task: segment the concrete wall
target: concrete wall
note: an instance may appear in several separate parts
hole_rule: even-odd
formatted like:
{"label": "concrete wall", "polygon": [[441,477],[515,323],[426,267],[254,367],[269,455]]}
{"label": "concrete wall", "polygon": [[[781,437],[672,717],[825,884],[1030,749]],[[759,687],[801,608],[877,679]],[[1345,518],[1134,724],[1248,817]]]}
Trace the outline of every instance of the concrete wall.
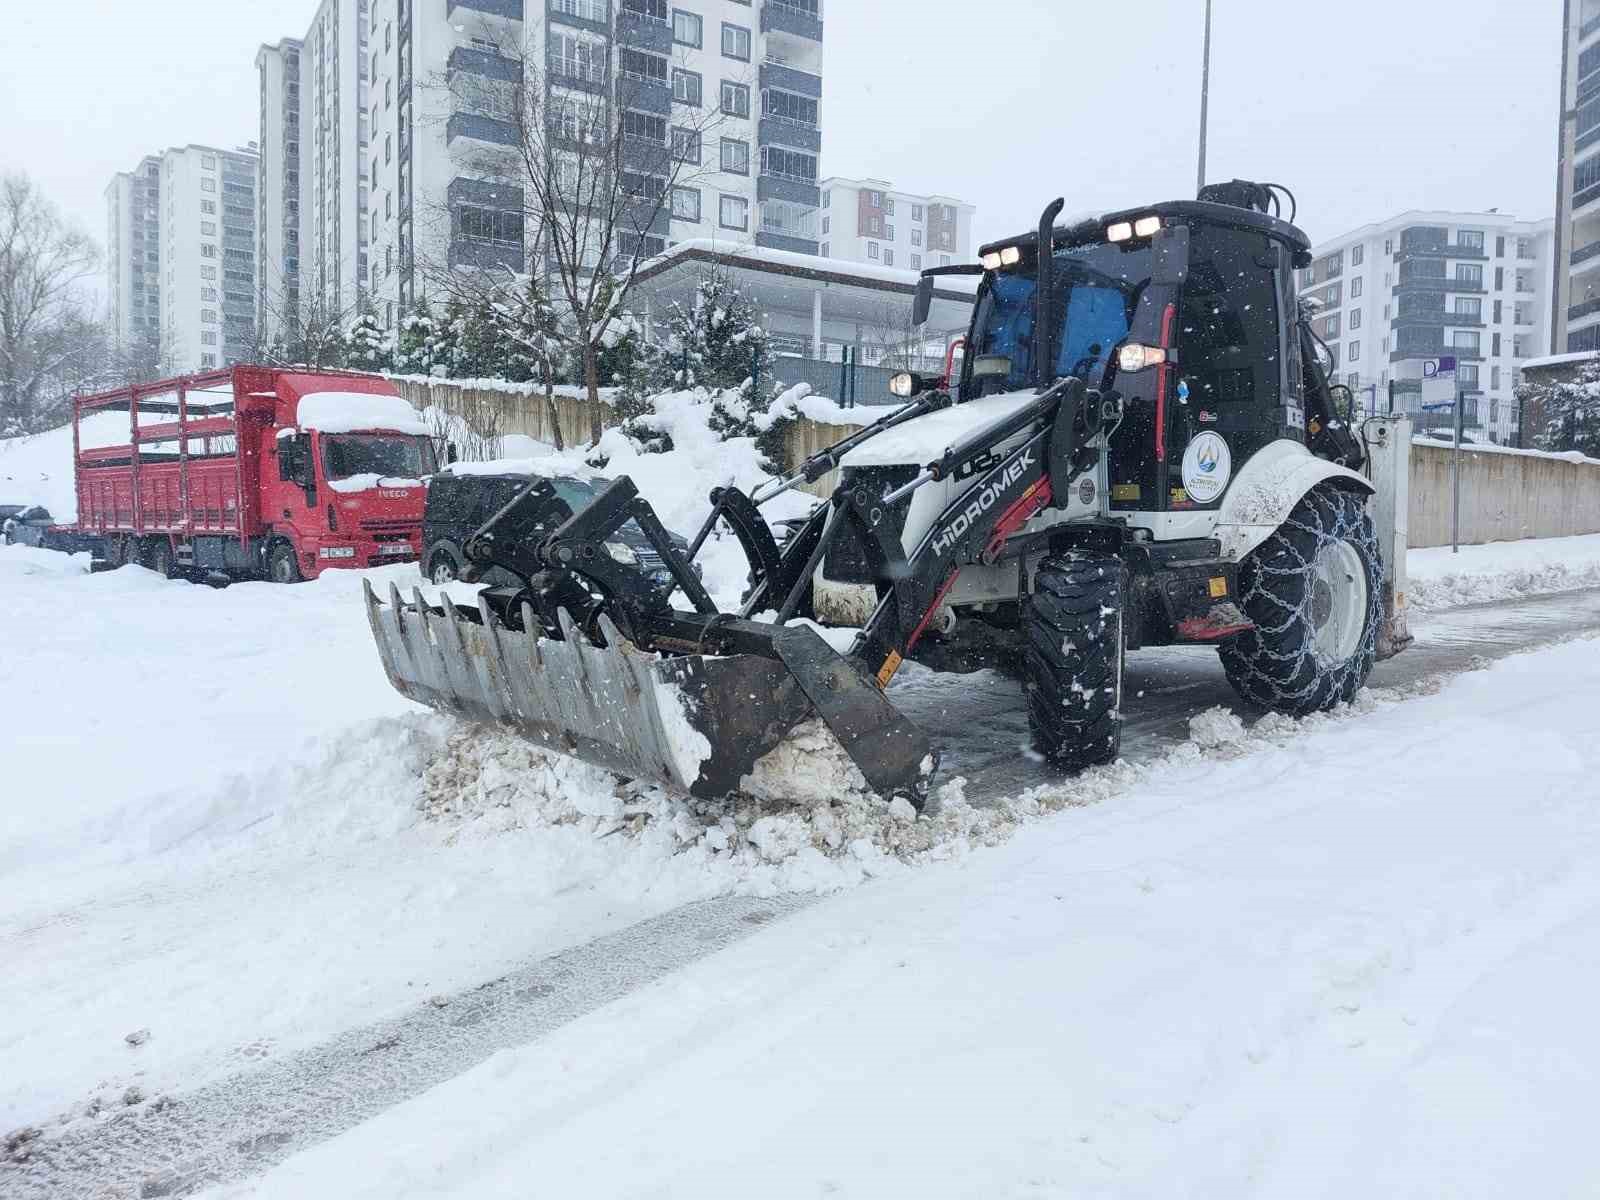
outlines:
{"label": "concrete wall", "polygon": [[[1462,450],[1460,537],[1462,544],[1600,533],[1600,463],[1568,461],[1546,455]],[[1410,547],[1425,547],[1451,544],[1452,513],[1451,448],[1413,445],[1408,530]]]}
{"label": "concrete wall", "polygon": [[[1547,455],[1485,450],[1463,450],[1461,468],[1461,540],[1463,544],[1600,533],[1600,463],[1571,461]],[[535,389],[469,387],[450,382],[394,379],[402,394],[418,409],[433,405],[459,415],[483,435],[517,433],[554,445],[557,420],[566,447],[587,445],[591,439],[590,405],[575,389],[565,388],[549,401]],[[1412,445],[1408,544],[1413,547],[1448,545],[1451,540],[1451,448],[1441,446]],[[791,466],[849,435],[856,428],[801,419],[788,428],[785,441],[787,465]],[[837,482],[837,473],[831,473],[805,488],[818,497],[828,496]],[[615,408],[601,404],[601,425],[606,428],[617,423]],[[868,408],[863,413],[863,423],[879,414]]]}

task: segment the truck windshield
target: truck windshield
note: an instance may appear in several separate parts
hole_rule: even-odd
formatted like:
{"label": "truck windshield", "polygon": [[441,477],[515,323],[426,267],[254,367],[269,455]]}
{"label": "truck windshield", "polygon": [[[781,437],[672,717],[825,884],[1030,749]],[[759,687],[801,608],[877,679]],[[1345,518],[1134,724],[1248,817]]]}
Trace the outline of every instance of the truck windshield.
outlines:
{"label": "truck windshield", "polygon": [[[1057,358],[1051,377],[1077,375],[1091,388],[1100,386],[1111,354],[1128,335],[1140,295],[1151,275],[1151,253],[1147,242],[1127,249],[1108,243],[1060,248],[1055,253],[1055,309],[1062,317],[1057,339]],[[972,356],[995,355],[1010,359],[1007,373],[975,378],[968,397],[1021,389],[1032,383],[1036,276],[1019,272],[993,274],[981,300],[975,318],[976,342]]]}
{"label": "truck windshield", "polygon": [[429,438],[391,434],[342,434],[337,436],[324,435],[322,439],[324,469],[328,480],[339,480],[365,474],[414,479],[436,472],[437,468],[432,442]]}

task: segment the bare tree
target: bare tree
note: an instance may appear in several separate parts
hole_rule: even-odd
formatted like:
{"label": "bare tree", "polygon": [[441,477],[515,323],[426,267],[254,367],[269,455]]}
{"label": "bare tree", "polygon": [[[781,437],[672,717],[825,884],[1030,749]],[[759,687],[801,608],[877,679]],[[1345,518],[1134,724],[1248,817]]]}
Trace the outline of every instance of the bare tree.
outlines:
{"label": "bare tree", "polygon": [[56,209],[25,174],[10,174],[0,179],[0,432],[30,432],[54,423],[66,398],[79,382],[105,369],[105,336],[78,295],[78,286],[99,263],[98,251],[87,235],[66,226]]}
{"label": "bare tree", "polygon": [[[266,291],[257,331],[257,359],[271,365],[334,368],[345,366],[347,351],[346,332],[362,311],[357,303],[342,305],[329,303],[320,295],[302,291],[297,300],[289,301],[285,288]],[[270,341],[265,340],[267,327],[277,333]]]}

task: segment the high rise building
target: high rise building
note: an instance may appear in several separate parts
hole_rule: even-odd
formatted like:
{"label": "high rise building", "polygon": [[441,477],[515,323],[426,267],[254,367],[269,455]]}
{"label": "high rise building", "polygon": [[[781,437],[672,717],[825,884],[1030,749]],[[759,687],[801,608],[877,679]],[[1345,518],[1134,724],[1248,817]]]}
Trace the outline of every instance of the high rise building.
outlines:
{"label": "high rise building", "polygon": [[148,155],[133,171],[116,173],[106,190],[109,329],[115,343],[123,352],[152,363],[159,359],[161,342],[161,159]]}
{"label": "high rise building", "polygon": [[1420,411],[1422,381],[1428,361],[1451,355],[1457,362],[1457,383],[1465,398],[1466,424],[1503,444],[1517,444],[1522,436],[1514,394],[1523,360],[1542,355],[1549,341],[1553,221],[1521,221],[1508,214],[1410,211],[1353,231],[1313,248],[1314,263],[1299,273],[1299,294],[1315,306],[1313,329],[1333,355],[1335,382],[1348,383],[1363,411],[1387,411],[1389,386],[1393,380],[1397,409],[1412,413],[1421,427],[1448,427],[1452,415]]}
{"label": "high rise building", "polygon": [[1600,349],[1600,0],[1564,0],[1563,55],[1558,126],[1558,160],[1554,252],[1556,264],[1549,291],[1552,309],[1548,350],[1555,354]]}
{"label": "high rise building", "polygon": [[293,328],[298,315],[299,289],[301,154],[300,123],[302,42],[288,37],[271,46],[263,45],[257,53],[256,64],[260,79],[260,137],[261,173],[258,193],[257,318],[263,341],[271,343]]}
{"label": "high rise building", "polygon": [[[371,245],[367,285],[388,325],[428,289],[428,277],[442,271],[504,266],[523,272],[543,265],[541,230],[529,220],[516,117],[525,88],[548,117],[603,97],[624,110],[634,195],[663,195],[668,182],[660,150],[670,148],[684,160],[664,209],[652,224],[616,251],[650,253],[693,237],[817,252],[820,223],[819,154],[823,23],[818,0],[541,0],[443,0],[442,9],[408,0],[373,0],[368,119],[371,130]],[[302,278],[315,254],[302,227]]]}
{"label": "high rise building", "polygon": [[972,259],[972,206],[948,196],[904,193],[882,180],[831,177],[821,182],[820,254],[835,259],[915,270]]}
{"label": "high rise building", "polygon": [[258,155],[254,147],[233,151],[190,144],[145,158],[134,172],[116,175],[107,190],[109,223],[108,275],[112,299],[112,327],[120,346],[129,351],[152,350],[163,373],[177,374],[250,359],[256,350],[256,214]]}

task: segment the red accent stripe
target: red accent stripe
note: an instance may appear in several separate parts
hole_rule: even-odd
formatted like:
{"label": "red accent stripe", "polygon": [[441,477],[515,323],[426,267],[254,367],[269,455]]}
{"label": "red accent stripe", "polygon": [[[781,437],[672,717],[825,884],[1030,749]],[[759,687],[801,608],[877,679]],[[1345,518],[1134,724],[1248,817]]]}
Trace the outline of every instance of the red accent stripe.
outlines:
{"label": "red accent stripe", "polygon": [[[1165,436],[1166,414],[1166,394],[1168,375],[1168,364],[1164,362],[1158,367],[1155,415],[1155,454],[1158,462],[1166,462],[1166,441]],[[1172,326],[1175,319],[1175,305],[1169,303],[1163,313],[1161,333],[1161,349],[1169,349],[1171,345]]]}
{"label": "red accent stripe", "polygon": [[938,591],[931,605],[907,641],[905,650],[908,655],[915,645],[937,611],[942,601],[953,585],[959,573],[959,568],[950,573]]}

